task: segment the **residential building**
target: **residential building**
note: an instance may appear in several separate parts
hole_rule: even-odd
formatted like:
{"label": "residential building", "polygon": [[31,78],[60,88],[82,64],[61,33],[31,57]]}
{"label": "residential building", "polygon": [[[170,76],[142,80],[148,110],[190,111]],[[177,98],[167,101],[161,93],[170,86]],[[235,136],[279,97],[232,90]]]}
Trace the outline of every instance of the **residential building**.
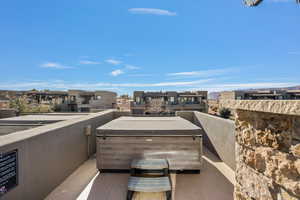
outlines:
{"label": "residential building", "polygon": [[68,111],[84,112],[88,112],[94,109],[99,110],[111,109],[116,107],[116,99],[117,95],[115,92],[105,91],[98,91],[90,92],[92,91],[74,90],[69,90],[68,93],[68,100],[67,104],[68,108]]}
{"label": "residential building", "polygon": [[299,100],[300,98],[300,90],[251,90],[247,91],[231,91],[221,92],[219,99],[220,100]]}
{"label": "residential building", "polygon": [[118,97],[117,100],[117,109],[120,111],[130,111],[130,105],[132,101],[132,99],[128,96],[123,95],[123,96]]}
{"label": "residential building", "polygon": [[29,101],[29,103],[46,104],[59,104],[63,103],[67,100],[68,92],[62,91],[51,91],[47,90],[41,91],[34,90],[25,92],[25,93]]}
{"label": "residential building", "polygon": [[7,90],[0,90],[0,96],[8,98],[9,100],[24,96],[24,94],[25,96],[27,91],[23,91]]}
{"label": "residential building", "polygon": [[192,110],[204,112],[207,112],[208,107],[207,100],[207,91],[185,92],[177,92],[173,91],[161,92],[153,92],[135,91],[133,95],[133,101],[131,104],[131,112],[134,114],[171,114],[177,111],[186,110]]}
{"label": "residential building", "polygon": [[221,92],[219,96],[219,100],[225,100],[242,99],[244,96],[244,92],[240,91],[224,91],[226,92]]}
{"label": "residential building", "polygon": [[116,98],[117,94],[115,92],[105,91],[87,91],[79,90],[59,91],[55,91],[45,90],[41,91],[35,90],[28,91],[0,91],[0,107],[5,105],[11,100],[22,97],[26,100],[28,104],[33,105],[48,105],[52,107],[55,111],[64,112],[89,112],[95,110],[103,110],[108,109],[115,108],[116,104]]}
{"label": "residential building", "polygon": [[10,101],[8,100],[10,99],[4,96],[0,96],[0,109],[10,108],[9,107],[9,103]]}

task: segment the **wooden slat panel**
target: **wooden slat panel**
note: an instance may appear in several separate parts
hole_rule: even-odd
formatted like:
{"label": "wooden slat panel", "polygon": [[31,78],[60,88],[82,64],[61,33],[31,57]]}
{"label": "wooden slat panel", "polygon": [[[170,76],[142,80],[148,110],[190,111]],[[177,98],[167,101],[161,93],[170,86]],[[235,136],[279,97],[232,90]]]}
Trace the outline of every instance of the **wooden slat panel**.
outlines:
{"label": "wooden slat panel", "polygon": [[[193,141],[192,137],[182,137],[178,136],[166,137],[168,136],[160,137],[155,137],[147,136],[143,137],[139,136],[138,137],[132,136],[130,137],[106,137],[105,141],[111,141],[111,143],[119,142],[126,143],[136,143],[137,140],[144,141],[142,140],[148,139],[152,139],[153,141],[162,142],[166,142],[166,141],[170,143],[170,144],[175,143],[173,144],[182,143],[188,142],[186,143],[191,143],[191,141]],[[101,138],[103,137],[99,137],[97,138]],[[200,137],[196,137],[197,139]],[[169,139],[171,138],[172,140]]]}
{"label": "wooden slat panel", "polygon": [[196,137],[194,141],[192,137],[107,137],[104,139],[98,136],[97,141],[97,165],[99,169],[130,169],[130,164],[133,159],[144,158],[167,158],[170,162],[170,169],[175,170],[200,170],[201,163],[202,145],[202,138]]}
{"label": "wooden slat panel", "polygon": [[162,150],[161,148],[157,148],[149,149],[151,148],[143,149],[144,148],[127,149],[124,153],[124,149],[118,148],[115,149],[102,149],[102,151],[101,153],[106,155],[107,154],[110,156],[116,156],[121,154],[125,156],[128,155],[136,154],[140,154],[141,150],[143,153],[143,155],[149,155],[147,156],[156,155],[166,155],[166,154],[170,157],[183,155],[181,156],[198,156],[200,152],[189,149],[169,149],[167,148]]}
{"label": "wooden slat panel", "polygon": [[[148,142],[146,143],[111,143],[112,144],[106,143],[101,145],[101,143],[100,142],[101,148],[115,149],[117,147],[121,147],[125,145],[127,146],[131,146],[137,149],[138,148],[142,147],[145,148],[149,147],[144,145],[150,145],[151,147],[160,149],[161,147],[161,145],[166,145],[166,142],[162,142],[158,143],[151,142],[152,144],[151,146],[150,142]],[[198,147],[199,146],[192,143],[179,143],[175,145],[173,144],[166,146],[165,147],[165,148],[172,149],[178,149],[176,148],[185,149],[193,149]]]}
{"label": "wooden slat panel", "polygon": [[[163,158],[166,156],[168,156],[168,160],[180,160],[185,161],[188,156],[189,161],[190,160],[199,160],[198,154],[196,155],[191,155],[187,153],[186,155],[173,155],[175,154],[170,155],[166,154],[166,152],[158,154],[156,154],[155,155],[148,153],[150,154],[145,153],[144,152],[143,157],[150,158]],[[115,155],[110,154],[106,155],[104,151],[102,154],[103,155],[101,159],[109,159],[113,158],[115,160],[121,160],[119,161],[125,160],[129,160],[127,159],[133,160],[132,157],[136,157],[143,158],[139,155],[141,154],[128,154],[130,153],[124,154],[113,154]]]}

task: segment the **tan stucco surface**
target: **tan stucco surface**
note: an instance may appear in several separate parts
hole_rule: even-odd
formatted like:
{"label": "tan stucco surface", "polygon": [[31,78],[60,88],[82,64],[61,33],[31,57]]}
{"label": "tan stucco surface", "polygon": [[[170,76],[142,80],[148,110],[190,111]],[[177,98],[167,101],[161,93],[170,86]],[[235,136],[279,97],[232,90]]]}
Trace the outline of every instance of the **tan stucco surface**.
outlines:
{"label": "tan stucco surface", "polygon": [[187,120],[180,117],[120,117],[98,128],[97,129],[99,135],[113,133],[113,134],[134,133],[132,132],[139,133],[167,133],[182,134],[180,133],[189,134],[187,133],[194,134],[199,134],[201,129],[197,126]]}
{"label": "tan stucco surface", "polygon": [[[172,192],[175,196],[174,200],[222,200],[233,200],[233,194],[234,172],[220,160],[207,150],[204,150],[204,164],[203,169],[200,174],[172,174],[172,182],[176,189]],[[127,183],[129,174],[109,173],[101,174],[95,169],[96,163],[95,159],[86,162],[81,166],[48,196],[45,200],[64,199],[91,200],[97,199],[98,200],[114,200],[125,199],[127,190]],[[87,184],[87,178],[90,178],[90,182]]]}
{"label": "tan stucco surface", "polygon": [[8,118],[0,119],[0,123],[2,121],[34,121],[59,121],[71,119],[78,118],[83,116],[85,115],[57,115],[51,114],[53,115],[27,115],[14,117]]}
{"label": "tan stucco surface", "polygon": [[[88,154],[95,153],[95,128],[113,119],[113,111],[103,111],[105,112],[92,114],[47,125],[27,130],[17,132],[2,136],[0,136],[0,153],[7,152],[17,149],[18,151],[18,185],[10,191],[0,198],[3,200],[8,200],[12,199],[16,200],[27,199],[42,199],[45,197],[67,177],[84,162],[88,159]],[[88,125],[92,127],[91,134],[88,139],[85,133],[85,129]]]}

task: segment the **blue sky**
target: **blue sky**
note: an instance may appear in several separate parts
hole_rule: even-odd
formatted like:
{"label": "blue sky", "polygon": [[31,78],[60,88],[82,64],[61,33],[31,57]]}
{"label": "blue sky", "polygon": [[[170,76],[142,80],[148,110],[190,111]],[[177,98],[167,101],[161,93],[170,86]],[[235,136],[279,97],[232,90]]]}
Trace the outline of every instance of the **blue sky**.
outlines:
{"label": "blue sky", "polygon": [[97,90],[116,90],[119,94],[130,93],[135,90],[200,90],[217,91],[238,89],[291,86],[300,84],[300,6],[295,4],[295,0],[265,0],[261,6],[254,8],[245,7],[241,0],[224,0],[210,1],[188,0],[184,1],[174,0],[125,0],[117,0],[101,1],[97,0],[73,1],[58,0],[44,1],[32,0],[24,1],[1,1],[0,6],[0,89],[46,89],[61,90],[74,89]]}

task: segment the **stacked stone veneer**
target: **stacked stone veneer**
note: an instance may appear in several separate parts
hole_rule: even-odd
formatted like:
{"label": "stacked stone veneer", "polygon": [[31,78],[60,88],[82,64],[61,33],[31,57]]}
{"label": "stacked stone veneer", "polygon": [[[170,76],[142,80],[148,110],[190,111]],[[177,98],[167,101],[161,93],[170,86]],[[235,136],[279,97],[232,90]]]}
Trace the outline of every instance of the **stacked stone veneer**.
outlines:
{"label": "stacked stone veneer", "polygon": [[231,108],[236,109],[236,159],[237,163],[236,170],[236,182],[234,196],[235,200],[293,200],[300,199],[300,101],[231,101]]}

